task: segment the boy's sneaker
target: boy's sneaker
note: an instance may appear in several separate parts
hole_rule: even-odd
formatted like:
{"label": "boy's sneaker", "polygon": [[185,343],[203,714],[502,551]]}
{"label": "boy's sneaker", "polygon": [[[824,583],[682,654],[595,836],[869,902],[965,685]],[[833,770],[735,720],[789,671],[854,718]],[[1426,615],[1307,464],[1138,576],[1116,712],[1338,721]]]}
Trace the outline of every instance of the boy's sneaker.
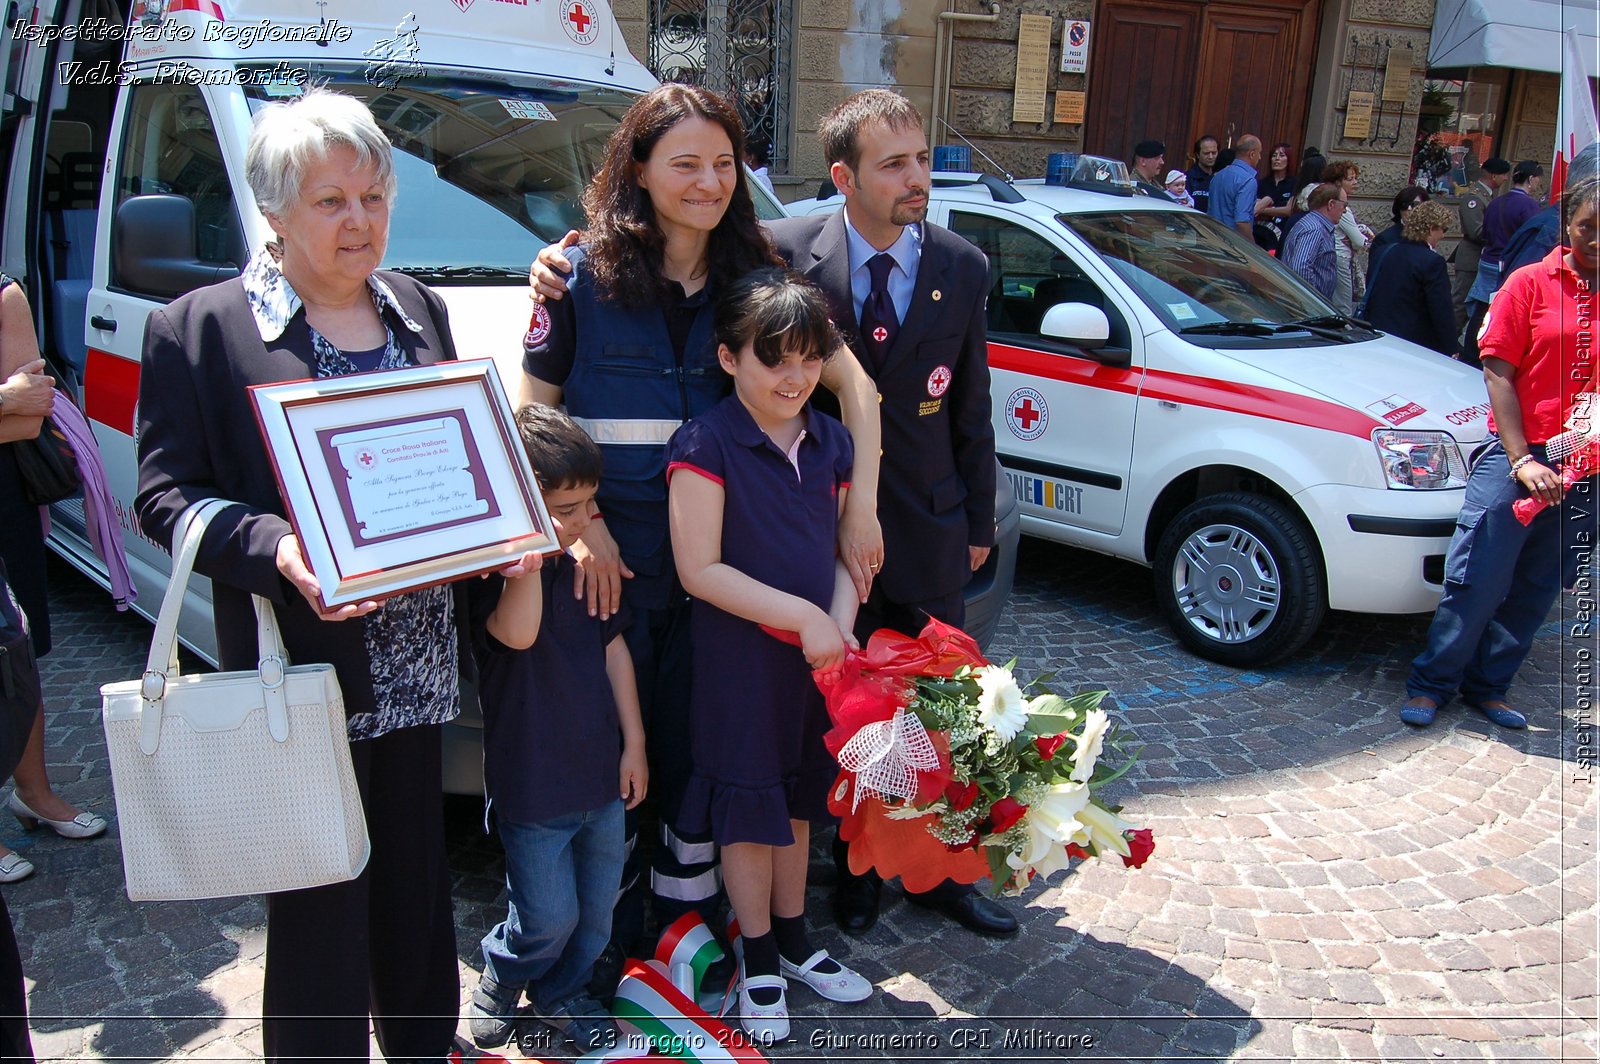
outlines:
{"label": "boy's sneaker", "polygon": [[607,943],[594,965],[591,980],[588,986],[588,994],[604,1006],[608,1007],[614,999],[622,974],[625,958],[622,948],[615,943]]}
{"label": "boy's sneaker", "polygon": [[541,1016],[545,1023],[560,1032],[584,1053],[615,1048],[620,1038],[620,1032],[609,1013],[591,996],[578,996],[548,1016]]}
{"label": "boy's sneaker", "polygon": [[498,983],[488,974],[484,972],[471,999],[469,1010],[469,1031],[474,1042],[480,1048],[495,1048],[505,1045],[514,1034],[517,1008],[522,994],[522,986],[504,986]]}

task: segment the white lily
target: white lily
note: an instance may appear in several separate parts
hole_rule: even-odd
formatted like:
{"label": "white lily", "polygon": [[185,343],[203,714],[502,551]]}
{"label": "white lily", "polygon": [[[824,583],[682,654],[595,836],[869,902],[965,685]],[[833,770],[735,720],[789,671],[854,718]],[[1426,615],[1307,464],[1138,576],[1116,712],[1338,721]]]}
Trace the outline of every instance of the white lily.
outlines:
{"label": "white lily", "polygon": [[1075,747],[1071,757],[1074,767],[1069,776],[1072,781],[1086,782],[1092,778],[1098,757],[1102,750],[1104,738],[1109,728],[1109,716],[1104,710],[1094,709],[1086,712],[1082,733],[1074,737]]}
{"label": "white lily", "polygon": [[1045,796],[1030,806],[1022,821],[1027,836],[1021,851],[1007,856],[1007,864],[1018,871],[1032,867],[1037,874],[1047,876],[1070,865],[1064,844],[1086,831],[1079,819],[1090,805],[1088,787],[1076,781],[1052,785]]}
{"label": "white lily", "polygon": [[1027,709],[1020,689],[1010,670],[999,666],[984,666],[973,672],[980,689],[978,706],[980,722],[1003,740],[1010,742],[1026,725]]}
{"label": "white lily", "polygon": [[1106,859],[1111,852],[1123,856],[1130,856],[1130,850],[1123,833],[1136,827],[1115,814],[1091,803],[1077,814],[1077,822],[1083,826],[1086,837],[1075,839],[1081,846],[1092,841],[1100,858]]}

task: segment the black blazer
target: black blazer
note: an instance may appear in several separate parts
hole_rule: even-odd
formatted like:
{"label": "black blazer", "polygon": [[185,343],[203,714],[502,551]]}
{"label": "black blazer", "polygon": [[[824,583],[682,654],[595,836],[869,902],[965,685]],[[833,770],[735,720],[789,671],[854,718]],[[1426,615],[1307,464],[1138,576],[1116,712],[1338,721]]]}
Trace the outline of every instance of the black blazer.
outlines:
{"label": "black blazer", "polygon": [[879,365],[861,345],[851,292],[844,212],[829,215],[780,220],[767,225],[781,255],[822,289],[829,301],[835,321],[879,390],[883,445],[878,511],[885,541],[885,561],[878,578],[889,600],[906,604],[946,595],[963,587],[971,576],[966,547],[994,545],[995,453],[987,359],[985,297],[989,284],[987,260],[970,242],[943,228],[926,223],[914,293],[893,347]]}
{"label": "black blazer", "polygon": [[1394,242],[1384,253],[1370,281],[1363,317],[1377,328],[1453,357],[1459,348],[1449,276],[1445,260],[1422,242],[1402,239]]}
{"label": "black blazer", "polygon": [[[170,550],[178,516],[193,502],[217,496],[245,504],[222,512],[210,523],[195,569],[212,578],[219,654],[224,669],[253,669],[258,658],[252,592],[273,601],[292,662],[329,662],[337,667],[348,714],[372,711],[373,699],[362,621],[320,622],[298,590],[281,577],[274,562],[277,540],[292,531],[246,386],[310,378],[315,374],[310,332],[302,309],[275,342],[264,343],[246,300],[242,280],[236,279],[189,293],[150,315],[146,326],[139,394],[137,515],[145,535]],[[455,359],[445,307],[437,295],[412,278],[383,271],[380,275],[422,331],[415,334],[387,309],[384,316],[397,341],[419,365]]]}

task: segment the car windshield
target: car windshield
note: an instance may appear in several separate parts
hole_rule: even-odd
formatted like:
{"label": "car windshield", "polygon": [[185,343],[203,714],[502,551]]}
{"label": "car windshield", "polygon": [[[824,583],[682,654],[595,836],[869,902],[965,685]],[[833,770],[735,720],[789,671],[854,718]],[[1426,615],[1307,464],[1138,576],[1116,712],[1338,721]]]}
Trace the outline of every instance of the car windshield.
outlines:
{"label": "car windshield", "polygon": [[1266,334],[1270,327],[1338,319],[1336,312],[1321,297],[1261,249],[1207,216],[1193,211],[1129,210],[1062,215],[1058,220],[1090,245],[1171,329],[1180,332],[1226,332],[1234,322],[1240,335]]}
{"label": "car windshield", "polygon": [[[522,278],[539,249],[585,223],[580,197],[603,159],[606,142],[635,97],[627,92],[546,78],[506,76],[503,81],[467,80],[445,76],[406,78],[390,86],[372,85],[357,70],[325,68],[311,71],[313,81],[322,81],[365,102],[392,143],[397,188],[384,267],[461,280]],[[253,113],[281,96],[277,85],[247,86]],[[752,181],[759,217],[783,217],[782,208]]]}

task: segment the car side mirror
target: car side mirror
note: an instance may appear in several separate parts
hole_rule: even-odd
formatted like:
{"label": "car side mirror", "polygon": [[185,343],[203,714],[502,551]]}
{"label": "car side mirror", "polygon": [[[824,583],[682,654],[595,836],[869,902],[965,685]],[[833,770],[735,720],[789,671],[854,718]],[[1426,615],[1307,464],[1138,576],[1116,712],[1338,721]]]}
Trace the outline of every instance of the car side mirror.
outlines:
{"label": "car side mirror", "polygon": [[1045,314],[1039,327],[1041,335],[1066,342],[1087,349],[1099,349],[1107,344],[1110,333],[1109,320],[1102,309],[1084,303],[1060,303],[1051,307]]}
{"label": "car side mirror", "polygon": [[240,270],[230,264],[207,263],[198,258],[194,206],[189,197],[173,194],[152,194],[131,197],[118,206],[113,222],[114,275],[120,287],[159,298],[174,298],[197,288],[238,277]]}

